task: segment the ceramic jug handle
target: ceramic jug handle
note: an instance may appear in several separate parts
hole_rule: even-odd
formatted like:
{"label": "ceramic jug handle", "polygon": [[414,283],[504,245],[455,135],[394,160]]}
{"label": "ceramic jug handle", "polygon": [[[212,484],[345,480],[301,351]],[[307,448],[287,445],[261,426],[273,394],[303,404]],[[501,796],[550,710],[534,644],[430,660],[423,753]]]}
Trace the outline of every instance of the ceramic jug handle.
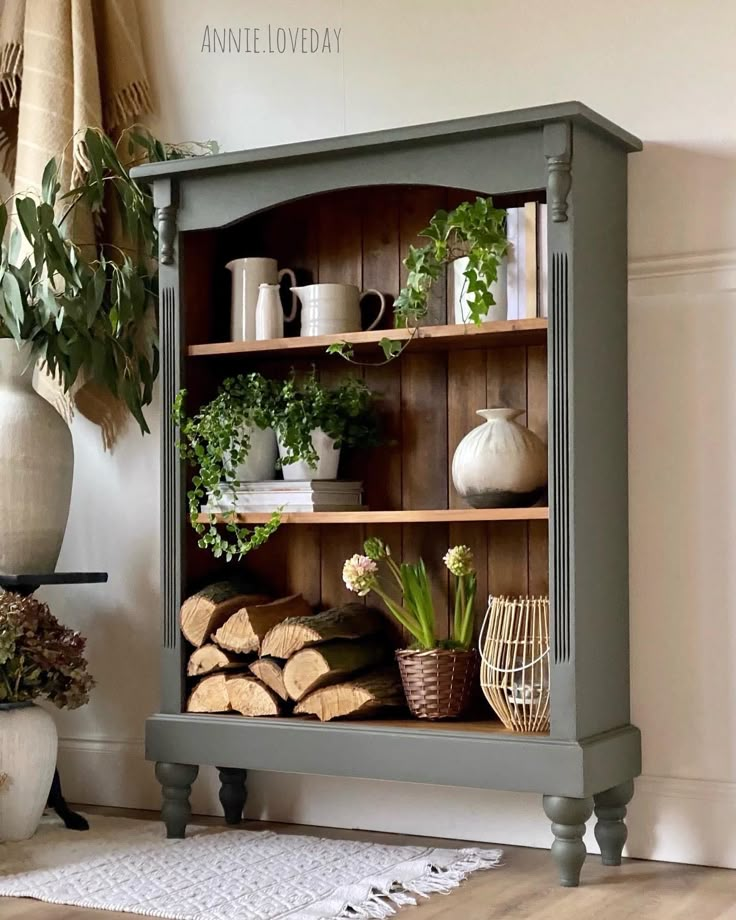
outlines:
{"label": "ceramic jug handle", "polygon": [[361,302],[367,295],[375,295],[380,299],[381,307],[377,316],[373,322],[369,325],[365,331],[369,331],[375,329],[383,316],[386,308],[386,299],[384,294],[374,289],[368,289],[361,294],[360,299]]}
{"label": "ceramic jug handle", "polygon": [[[288,268],[283,268],[278,273],[278,279],[279,283],[282,281],[283,277],[288,276],[291,282],[290,287],[296,287],[297,283],[294,271]],[[285,322],[292,322],[296,317],[298,302],[298,298],[295,292],[291,291],[292,301],[292,305],[290,313],[285,318]]]}

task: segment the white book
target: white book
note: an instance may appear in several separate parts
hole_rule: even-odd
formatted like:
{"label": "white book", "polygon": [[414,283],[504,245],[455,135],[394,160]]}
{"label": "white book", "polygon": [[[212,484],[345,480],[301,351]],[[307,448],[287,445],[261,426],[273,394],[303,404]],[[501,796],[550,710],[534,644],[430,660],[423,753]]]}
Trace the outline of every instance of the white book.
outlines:
{"label": "white book", "polygon": [[227,485],[221,485],[221,488],[227,488],[231,493],[234,489],[237,493],[244,494],[267,493],[275,490],[292,493],[315,492],[353,492],[362,490],[362,482],[339,480],[289,480],[279,479],[273,480],[234,483]]}
{"label": "white book", "polygon": [[283,503],[274,502],[256,507],[243,506],[239,501],[228,501],[224,498],[213,504],[207,504],[202,507],[202,513],[207,514],[225,513],[231,511],[238,513],[270,513],[281,509],[284,513],[305,512],[361,511],[367,510],[367,506],[360,504],[327,504],[319,502],[284,505]]}
{"label": "white book", "polygon": [[256,508],[274,505],[288,507],[299,504],[317,504],[328,506],[337,504],[351,506],[360,505],[362,501],[362,493],[347,494],[331,493],[295,495],[288,493],[272,493],[255,496],[250,495],[236,494],[223,490],[222,497],[216,502],[223,502],[234,503],[241,507]]}
{"label": "white book", "polygon": [[508,208],[507,213],[507,238],[509,244],[507,258],[507,319],[514,320],[520,318],[519,256],[519,208]]}

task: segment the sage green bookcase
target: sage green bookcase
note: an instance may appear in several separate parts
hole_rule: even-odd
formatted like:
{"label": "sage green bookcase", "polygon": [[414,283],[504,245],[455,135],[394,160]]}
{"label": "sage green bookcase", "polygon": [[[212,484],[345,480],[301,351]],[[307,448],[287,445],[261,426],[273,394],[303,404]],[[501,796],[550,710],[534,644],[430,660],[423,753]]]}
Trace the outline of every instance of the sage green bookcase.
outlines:
{"label": "sage green bookcase", "polygon": [[[579,103],[572,102],[427,125],[139,167],[133,175],[152,184],[159,229],[163,413],[162,458],[162,695],[160,711],[146,721],[146,750],[163,788],[163,817],[170,837],[183,837],[190,815],[189,792],[201,763],[219,767],[224,814],[231,824],[242,819],[247,769],[358,777],[540,793],[554,836],[552,851],[563,885],[577,886],[585,856],[582,837],[592,812],[604,863],[618,866],[626,836],[624,817],[640,767],[640,734],[630,723],[629,686],[627,451],[627,154],[642,148],[639,140]],[[185,514],[186,471],[179,462],[170,412],[177,390],[187,386],[191,408],[210,399],[225,376],[254,369],[277,375],[315,363],[322,378],[357,372],[381,394],[394,444],[348,474],[365,480],[368,511],[289,515],[269,544],[231,567],[262,580],[276,595],[300,591],[315,606],[345,601],[340,565],[369,532],[400,544],[405,554],[436,560],[450,543],[469,542],[479,560],[479,618],[488,593],[550,593],[550,729],[545,735],[515,734],[504,729],[489,710],[476,721],[429,723],[406,719],[326,722],[185,713],[187,651],[177,623],[182,600],[217,571],[217,561],[196,546]],[[402,281],[401,257],[435,210],[478,195],[492,195],[499,207],[546,201],[549,318],[488,323],[478,327],[453,326],[442,285],[430,305],[430,316],[403,356],[383,369],[351,369],[339,356],[326,355],[326,338],[228,343],[229,291],[225,263],[236,256],[271,255],[309,281],[348,281],[396,295]],[[469,510],[454,492],[448,471],[454,447],[475,421],[475,409],[498,403],[524,407],[527,425],[548,439],[549,508]],[[375,356],[383,330],[346,335],[360,356]],[[445,575],[436,568],[438,601],[447,597]]]}

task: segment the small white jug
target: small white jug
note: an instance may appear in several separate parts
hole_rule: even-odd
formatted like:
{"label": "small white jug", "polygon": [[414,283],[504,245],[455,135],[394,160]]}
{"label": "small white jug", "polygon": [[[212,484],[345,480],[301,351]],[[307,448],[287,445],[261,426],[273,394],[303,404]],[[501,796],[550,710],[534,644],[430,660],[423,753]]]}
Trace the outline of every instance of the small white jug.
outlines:
{"label": "small white jug", "polygon": [[255,340],[264,340],[284,337],[284,315],[280,295],[280,288],[278,284],[270,284],[262,283],[259,288],[259,294],[256,307],[255,328]]}
{"label": "small white jug", "polygon": [[330,335],[361,330],[360,304],[363,298],[370,294],[377,296],[380,300],[381,307],[377,317],[367,329],[370,330],[376,327],[384,314],[386,306],[386,300],[383,294],[372,288],[361,293],[356,285],[340,283],[320,283],[297,287],[291,287],[291,291],[299,297],[302,303],[301,336],[311,336]]}
{"label": "small white jug", "polygon": [[[231,341],[252,341],[256,339],[256,309],[260,285],[265,284],[277,285],[283,277],[288,275],[293,286],[296,282],[295,273],[290,269],[286,268],[279,271],[276,260],[271,258],[247,257],[232,260],[225,266],[232,272],[231,323]],[[287,322],[295,317],[297,305],[297,297],[293,295],[291,312]]]}

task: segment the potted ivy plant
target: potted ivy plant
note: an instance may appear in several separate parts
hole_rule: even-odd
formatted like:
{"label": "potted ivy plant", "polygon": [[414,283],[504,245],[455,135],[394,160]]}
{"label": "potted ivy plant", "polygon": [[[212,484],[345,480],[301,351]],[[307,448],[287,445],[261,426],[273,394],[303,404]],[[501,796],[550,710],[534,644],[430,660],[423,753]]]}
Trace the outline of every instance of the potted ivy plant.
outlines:
{"label": "potted ivy plant", "polygon": [[[344,446],[365,446],[378,443],[377,422],[373,407],[373,395],[361,380],[350,378],[334,387],[321,386],[314,370],[303,376],[292,372],[286,381],[271,380],[256,372],[225,379],[215,398],[190,416],[186,410],[186,389],[179,392],[173,404],[173,422],[179,427],[179,454],[189,464],[192,474],[187,496],[190,522],[198,536],[198,547],[210,550],[216,558],[239,559],[268,540],[278,527],[282,516],[276,510],[266,523],[250,528],[239,523],[234,509],[235,485],[243,481],[260,481],[274,478],[276,465],[281,467],[286,479],[336,478],[340,449]],[[209,515],[216,510],[216,519]]]}
{"label": "potted ivy plant", "polygon": [[[56,160],[51,159],[43,171],[40,200],[25,194],[10,200],[18,223],[0,248],[0,462],[6,472],[0,485],[0,570],[7,572],[54,571],[69,511],[73,468],[73,451],[70,431],[61,417],[32,388],[32,372],[40,360],[67,392],[79,377],[102,386],[125,405],[144,433],[149,430],[142,409],[151,402],[158,365],[156,317],[157,285],[157,234],[151,193],[132,180],[118,145],[98,129],[87,129],[83,140],[90,167],[78,186],[61,194]],[[72,242],[65,230],[78,207],[88,209],[96,220],[113,200],[119,207],[127,249],[109,242]],[[125,133],[119,143],[126,144],[132,162],[182,156],[188,150],[169,150],[144,130]],[[0,241],[11,217],[8,203],[0,203]]]}
{"label": "potted ivy plant", "polygon": [[[488,319],[505,318],[505,305],[502,316],[493,313],[495,303],[505,304],[506,296],[505,284],[508,243],[506,232],[506,211],[494,207],[492,197],[478,198],[473,202],[463,202],[451,211],[438,210],[418,236],[429,240],[424,246],[411,246],[403,263],[407,271],[406,283],[394,302],[394,321],[397,328],[413,327],[412,335],[403,341],[384,336],[378,344],[383,353],[383,360],[378,364],[386,364],[399,357],[412,341],[419,323],[428,314],[428,301],[431,290],[440,277],[444,266],[452,263],[455,276],[455,302],[453,309],[455,322],[480,324]],[[353,346],[341,340],[328,346],[327,353],[337,354],[354,364],[375,363],[355,360]]]}
{"label": "potted ivy plant", "polygon": [[84,637],[58,623],[46,605],[33,598],[8,592],[0,595],[0,842],[27,839],[35,832],[48,797],[56,762],[57,734],[53,718],[35,703],[42,697],[60,708],[76,708],[86,703],[94,682],[87,669]]}
{"label": "potted ivy plant", "polygon": [[492,198],[478,198],[473,202],[463,202],[451,211],[437,210],[420,236],[430,241],[422,247],[410,246],[404,264],[408,271],[406,284],[394,303],[394,313],[399,326],[414,325],[427,314],[428,297],[434,283],[440,277],[442,266],[462,258],[463,266],[461,274],[464,281],[461,299],[467,310],[465,322],[482,323],[496,302],[493,288],[508,248],[506,233],[506,212],[493,206]]}
{"label": "potted ivy plant", "polygon": [[277,458],[276,436],[272,426],[275,404],[278,400],[280,384],[255,372],[230,378],[223,381],[215,398],[189,417],[185,407],[187,391],[182,389],[175,398],[173,409],[173,421],[179,428],[179,452],[192,469],[191,485],[187,493],[190,523],[199,537],[198,546],[212,551],[216,558],[225,557],[226,561],[242,557],[266,541],[279,525],[280,515],[276,511],[267,523],[251,529],[237,523],[235,511],[224,509],[224,528],[219,529],[215,521],[202,522],[199,516],[205,503],[214,507],[226,497],[225,491],[236,482],[270,479],[274,477]]}
{"label": "potted ivy plant", "polygon": [[[478,666],[477,651],[473,648],[474,630],[473,610],[477,586],[477,579],[471,550],[465,545],[452,546],[442,559],[453,577],[454,609],[449,639],[439,639],[437,635],[437,620],[428,571],[422,559],[415,563],[395,561],[388,544],[376,537],[365,540],[363,554],[356,554],[345,561],[342,575],[347,588],[362,597],[372,592],[382,599],[395,620],[415,639],[410,647],[398,650],[396,654],[408,706],[415,717],[433,720],[456,718],[466,710],[472,698]],[[398,593],[385,585],[387,575]]]}
{"label": "potted ivy plant", "polygon": [[378,443],[378,431],[373,395],[363,381],[350,376],[333,388],[320,384],[314,369],[310,373],[300,376],[293,372],[283,385],[274,408],[273,421],[278,439],[279,461],[285,480],[337,479],[341,447],[368,447]]}

